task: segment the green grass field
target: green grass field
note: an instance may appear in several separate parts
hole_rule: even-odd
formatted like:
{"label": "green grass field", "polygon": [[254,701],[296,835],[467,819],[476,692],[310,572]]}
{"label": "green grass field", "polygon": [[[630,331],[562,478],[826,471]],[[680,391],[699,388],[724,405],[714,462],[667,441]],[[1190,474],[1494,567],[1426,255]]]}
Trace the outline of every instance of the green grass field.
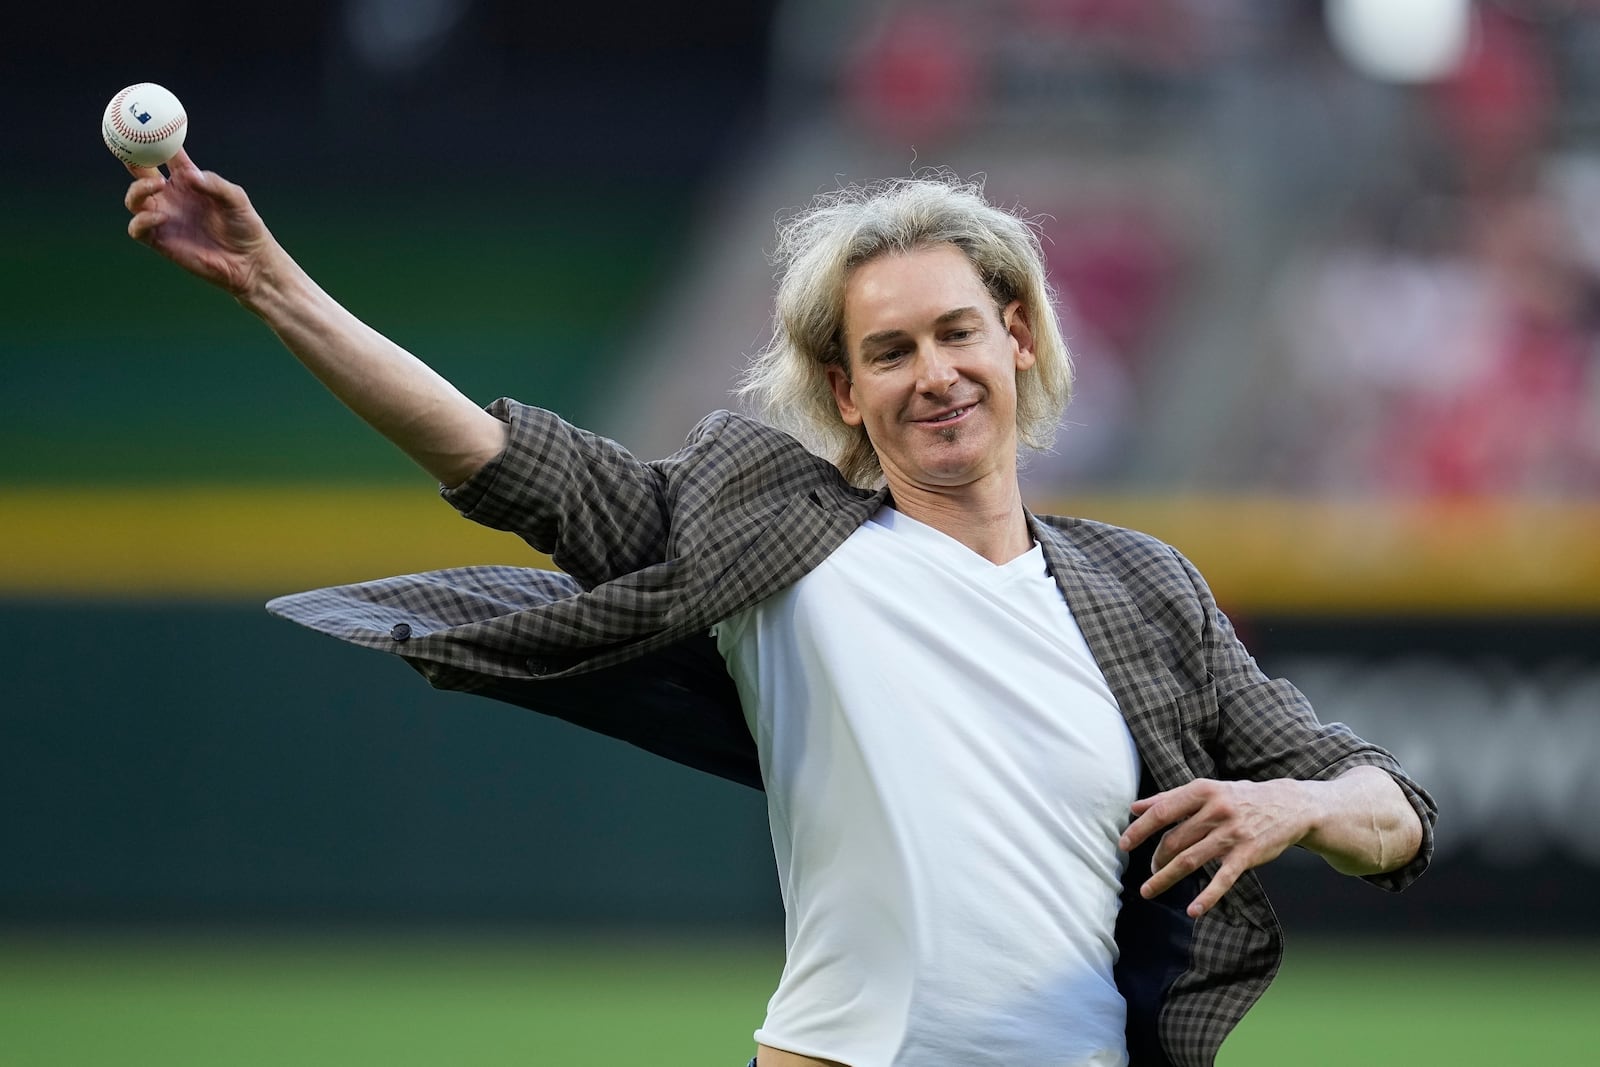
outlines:
{"label": "green grass field", "polygon": [[[0,1062],[9,1067],[160,1064],[169,1067],[489,1065],[650,1063],[659,1067],[743,1065],[780,960],[776,945],[716,941],[704,944],[644,940],[284,938],[280,939],[20,938],[0,939]],[[1600,1001],[1600,946],[1585,944],[1563,949],[1495,945],[1437,945],[1405,941],[1351,946],[1296,944],[1278,982],[1223,1049],[1226,1066],[1598,1064],[1600,1041],[1591,1013]]]}

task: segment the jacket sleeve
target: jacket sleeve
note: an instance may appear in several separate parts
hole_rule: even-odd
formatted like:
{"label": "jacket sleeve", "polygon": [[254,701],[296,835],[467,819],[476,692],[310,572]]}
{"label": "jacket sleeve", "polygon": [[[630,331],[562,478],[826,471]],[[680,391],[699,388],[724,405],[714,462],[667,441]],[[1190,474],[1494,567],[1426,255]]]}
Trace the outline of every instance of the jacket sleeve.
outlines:
{"label": "jacket sleeve", "polygon": [[1366,881],[1396,892],[1413,882],[1428,866],[1433,852],[1437,807],[1426,791],[1405,773],[1392,753],[1359,737],[1345,723],[1320,723],[1307,698],[1286,680],[1267,678],[1240,641],[1226,615],[1218,607],[1206,583],[1193,565],[1174,550],[1198,597],[1203,614],[1202,648],[1215,691],[1217,715],[1208,745],[1219,777],[1258,780],[1285,777],[1306,780],[1330,780],[1357,766],[1377,766],[1393,777],[1420,820],[1423,838],[1416,857],[1405,868],[1365,877]]}
{"label": "jacket sleeve", "polygon": [[714,438],[721,423],[714,414],[699,427],[684,450],[665,462],[640,461],[618,443],[567,423],[551,412],[503,398],[490,405],[488,411],[509,424],[506,449],[463,483],[440,494],[466,517],[488,527],[517,534],[537,550],[549,554],[557,565],[586,589],[668,559],[672,504],[671,471],[679,469]]}

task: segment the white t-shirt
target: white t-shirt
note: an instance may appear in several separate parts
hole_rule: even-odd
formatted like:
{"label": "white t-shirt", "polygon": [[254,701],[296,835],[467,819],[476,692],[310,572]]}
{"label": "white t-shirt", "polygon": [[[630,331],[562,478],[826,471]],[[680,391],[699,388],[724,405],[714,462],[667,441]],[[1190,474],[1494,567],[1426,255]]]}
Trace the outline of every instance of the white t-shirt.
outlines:
{"label": "white t-shirt", "polygon": [[786,918],[787,963],[757,1040],[770,1046],[859,1067],[1054,1067],[1125,1064],[1125,1004],[1111,977],[1124,855],[1115,847],[1138,789],[1138,753],[1116,703],[1038,549],[998,567],[939,531],[885,507],[803,580],[714,628],[758,746]]}

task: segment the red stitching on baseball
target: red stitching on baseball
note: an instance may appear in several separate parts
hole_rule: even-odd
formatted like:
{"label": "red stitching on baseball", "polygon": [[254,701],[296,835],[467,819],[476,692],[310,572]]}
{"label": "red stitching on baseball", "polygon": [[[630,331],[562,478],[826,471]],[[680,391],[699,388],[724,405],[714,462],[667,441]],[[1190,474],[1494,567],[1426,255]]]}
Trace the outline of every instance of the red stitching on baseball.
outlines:
{"label": "red stitching on baseball", "polygon": [[162,140],[174,133],[186,123],[186,113],[180,110],[179,115],[162,126],[152,129],[133,129],[127,125],[124,118],[123,107],[127,97],[132,90],[148,83],[127,87],[117,94],[112,111],[115,117],[113,121],[116,132],[125,139],[137,143],[151,143]]}

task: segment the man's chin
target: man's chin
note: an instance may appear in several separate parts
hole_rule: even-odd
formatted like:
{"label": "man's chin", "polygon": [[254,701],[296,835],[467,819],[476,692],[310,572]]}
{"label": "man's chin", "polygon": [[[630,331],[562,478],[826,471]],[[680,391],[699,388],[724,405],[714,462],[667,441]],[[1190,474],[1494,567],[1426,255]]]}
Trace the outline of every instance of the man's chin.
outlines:
{"label": "man's chin", "polygon": [[984,456],[980,455],[943,455],[935,457],[928,457],[911,467],[912,481],[932,488],[945,489],[959,488],[979,480],[991,465],[984,463]]}

